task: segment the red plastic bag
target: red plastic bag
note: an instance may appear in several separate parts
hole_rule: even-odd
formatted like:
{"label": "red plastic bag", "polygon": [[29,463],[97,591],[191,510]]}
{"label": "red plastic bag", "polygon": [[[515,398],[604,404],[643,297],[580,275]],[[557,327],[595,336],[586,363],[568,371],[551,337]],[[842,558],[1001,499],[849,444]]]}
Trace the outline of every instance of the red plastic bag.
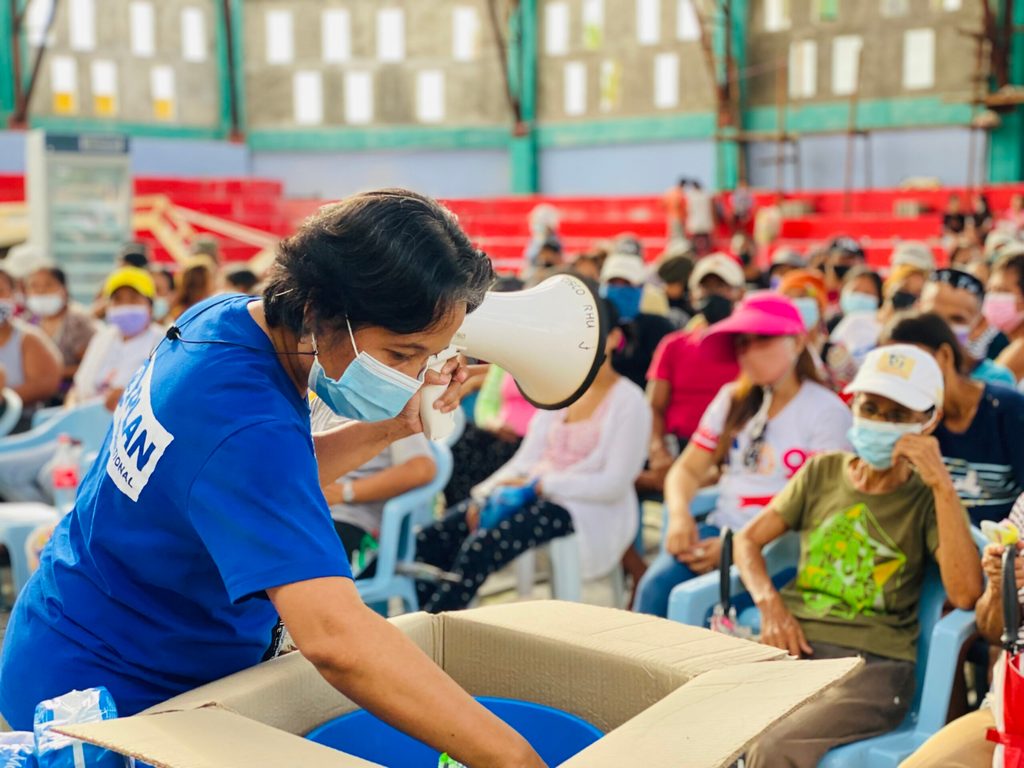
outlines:
{"label": "red plastic bag", "polygon": [[1003,558],[1003,582],[1002,586],[1004,625],[1002,640],[1004,652],[995,666],[993,685],[993,711],[996,727],[988,731],[987,738],[997,744],[993,759],[993,768],[1024,768],[1024,672],[1021,667],[1024,661],[1019,640],[1020,626],[1020,611],[1018,591],[1015,578],[1016,545],[1006,546]]}

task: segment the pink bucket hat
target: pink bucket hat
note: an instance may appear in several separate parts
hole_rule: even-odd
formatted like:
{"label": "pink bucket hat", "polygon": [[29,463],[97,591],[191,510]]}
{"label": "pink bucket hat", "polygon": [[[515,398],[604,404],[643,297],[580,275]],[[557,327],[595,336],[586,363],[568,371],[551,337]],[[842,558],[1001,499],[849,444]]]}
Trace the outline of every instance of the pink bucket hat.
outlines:
{"label": "pink bucket hat", "polygon": [[701,350],[719,362],[732,362],[736,360],[734,345],[735,336],[745,334],[768,336],[802,336],[806,333],[801,314],[792,300],[787,297],[771,291],[758,291],[747,295],[737,306],[729,317],[709,327],[701,340]]}

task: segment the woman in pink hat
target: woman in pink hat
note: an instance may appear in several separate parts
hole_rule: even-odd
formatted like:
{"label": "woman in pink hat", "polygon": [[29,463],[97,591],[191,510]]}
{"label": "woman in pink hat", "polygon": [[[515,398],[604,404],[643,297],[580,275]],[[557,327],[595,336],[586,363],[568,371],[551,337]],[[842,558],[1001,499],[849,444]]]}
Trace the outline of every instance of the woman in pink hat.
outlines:
{"label": "woman in pink hat", "polygon": [[[737,361],[741,372],[738,380],[724,386],[705,412],[697,431],[669,472],[665,485],[668,524],[662,550],[640,583],[637,598],[637,611],[665,616],[671,589],[682,582],[718,567],[720,555],[719,533],[723,527],[739,530],[760,511],[813,454],[850,448],[846,436],[853,418],[841,399],[821,383],[815,362],[807,346],[805,326],[800,313],[791,299],[769,291],[748,294],[730,317],[710,327],[701,343],[712,358]],[[720,469],[718,505],[705,524],[698,525],[689,510],[697,491],[715,474]]]}

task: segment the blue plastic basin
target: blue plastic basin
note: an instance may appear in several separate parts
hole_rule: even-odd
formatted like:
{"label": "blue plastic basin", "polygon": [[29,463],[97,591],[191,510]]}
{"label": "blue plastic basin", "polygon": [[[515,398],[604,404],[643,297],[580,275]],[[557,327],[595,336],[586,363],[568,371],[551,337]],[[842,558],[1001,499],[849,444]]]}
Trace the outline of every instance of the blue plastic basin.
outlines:
{"label": "blue plastic basin", "polygon": [[[389,726],[364,710],[358,710],[323,724],[308,734],[307,738],[315,742],[391,768],[436,768],[439,756],[437,751]],[[557,766],[602,737],[603,733],[586,721],[563,711],[528,702],[499,698],[481,697],[476,700],[520,733],[533,747],[549,767]]]}

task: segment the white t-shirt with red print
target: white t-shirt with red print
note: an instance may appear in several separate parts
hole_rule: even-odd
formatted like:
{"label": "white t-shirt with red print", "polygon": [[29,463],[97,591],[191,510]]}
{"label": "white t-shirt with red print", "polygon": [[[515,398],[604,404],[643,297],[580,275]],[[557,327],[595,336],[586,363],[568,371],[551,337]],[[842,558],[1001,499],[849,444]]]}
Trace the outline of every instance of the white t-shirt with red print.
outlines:
{"label": "white t-shirt with red print", "polygon": [[[738,530],[748,522],[777,494],[812,455],[837,450],[852,450],[846,435],[852,424],[852,413],[839,397],[826,387],[811,381],[805,381],[796,395],[781,411],[768,421],[755,470],[748,468],[744,460],[750,449],[754,419],[749,420],[732,444],[718,485],[719,495],[715,511],[708,518],[708,524]],[[716,449],[729,411],[736,385],[734,381],[723,386],[704,414],[691,442],[701,449],[712,451]]]}

